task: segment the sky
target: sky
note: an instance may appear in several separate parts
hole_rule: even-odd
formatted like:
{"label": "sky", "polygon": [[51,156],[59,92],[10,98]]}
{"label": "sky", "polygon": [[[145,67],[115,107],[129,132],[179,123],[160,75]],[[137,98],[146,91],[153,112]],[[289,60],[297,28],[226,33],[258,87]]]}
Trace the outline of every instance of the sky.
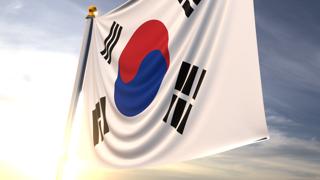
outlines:
{"label": "sky", "polygon": [[[260,64],[265,110],[271,139],[266,142],[250,145],[217,155],[191,161],[163,166],[129,170],[116,170],[94,169],[91,173],[80,175],[83,180],[95,174],[95,179],[169,179],[320,179],[320,61],[320,0],[254,0]],[[88,1],[68,0],[22,0],[0,0],[0,59],[0,179],[49,179],[54,176],[57,152],[61,143],[79,55],[84,27],[84,19],[89,5],[94,4],[98,7],[99,13],[103,14],[125,2],[125,0],[92,0]]]}

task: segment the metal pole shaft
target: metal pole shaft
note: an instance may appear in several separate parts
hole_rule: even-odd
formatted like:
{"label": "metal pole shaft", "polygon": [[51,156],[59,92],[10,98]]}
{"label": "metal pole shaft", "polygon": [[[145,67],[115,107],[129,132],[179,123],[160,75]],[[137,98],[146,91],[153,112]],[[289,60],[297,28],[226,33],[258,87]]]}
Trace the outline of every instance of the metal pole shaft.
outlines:
{"label": "metal pole shaft", "polygon": [[76,77],[74,85],[73,92],[71,100],[67,122],[66,128],[65,131],[65,135],[64,142],[65,140],[64,146],[67,147],[69,143],[70,139],[71,129],[75,114],[79,98],[80,93],[82,90],[82,88],[87,61],[89,50],[91,38],[93,21],[93,18],[87,18],[86,32],[85,33],[83,44],[79,61]]}
{"label": "metal pole shaft", "polygon": [[[82,89],[84,78],[87,62],[90,45],[91,39],[92,31],[94,16],[89,14],[86,19],[86,22],[84,36],[79,61],[73,90],[70,107],[69,110],[68,117],[65,129],[63,148],[62,156],[58,163],[58,167],[56,179],[61,180],[63,177],[63,172],[65,164],[67,159],[69,147],[69,145],[71,137],[71,132],[72,126],[74,119],[78,102],[80,93]],[[90,13],[90,8],[89,11]]]}

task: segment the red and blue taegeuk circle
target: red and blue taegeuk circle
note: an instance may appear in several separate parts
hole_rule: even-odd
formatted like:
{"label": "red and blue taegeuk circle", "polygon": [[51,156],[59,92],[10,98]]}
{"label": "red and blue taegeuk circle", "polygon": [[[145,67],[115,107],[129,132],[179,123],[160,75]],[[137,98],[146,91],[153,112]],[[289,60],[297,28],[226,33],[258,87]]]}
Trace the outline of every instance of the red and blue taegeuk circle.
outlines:
{"label": "red and blue taegeuk circle", "polygon": [[116,107],[123,115],[131,117],[139,114],[149,106],[157,94],[164,77],[170,64],[170,57],[168,45],[169,37],[168,31],[165,25],[160,20],[151,20],[142,24],[134,33],[121,53],[119,61],[119,69],[117,78],[115,84],[115,91],[114,96]]}

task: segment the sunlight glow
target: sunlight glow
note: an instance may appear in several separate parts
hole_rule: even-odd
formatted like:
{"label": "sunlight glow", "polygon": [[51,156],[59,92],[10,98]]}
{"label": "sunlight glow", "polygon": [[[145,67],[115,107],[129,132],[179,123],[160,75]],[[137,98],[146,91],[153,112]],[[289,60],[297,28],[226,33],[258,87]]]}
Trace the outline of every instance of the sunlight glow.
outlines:
{"label": "sunlight glow", "polygon": [[[1,144],[0,153],[0,166],[9,169],[15,174],[20,174],[25,179],[55,179],[58,155],[61,150],[61,147],[67,114],[77,63],[77,57],[73,55],[69,54],[32,50],[15,51],[13,50],[0,50],[0,80],[1,84],[0,89],[0,124],[0,140]],[[10,179],[21,179],[16,176],[12,177],[6,173],[0,172],[0,179],[5,179],[10,176]]]}

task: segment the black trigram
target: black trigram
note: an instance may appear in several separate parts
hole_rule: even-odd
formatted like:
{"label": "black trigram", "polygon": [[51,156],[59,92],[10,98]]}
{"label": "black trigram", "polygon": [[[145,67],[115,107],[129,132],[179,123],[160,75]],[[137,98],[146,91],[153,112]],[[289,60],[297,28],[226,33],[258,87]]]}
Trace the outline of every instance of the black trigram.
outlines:
{"label": "black trigram", "polygon": [[100,52],[103,57],[104,55],[104,58],[110,65],[111,61],[111,56],[112,52],[120,37],[122,29],[122,26],[115,22],[113,22],[113,23],[110,30],[109,34],[104,41],[105,48]]}
{"label": "black trigram", "polygon": [[[109,131],[109,129],[106,118],[106,97],[102,97],[99,102],[95,105],[95,108],[92,113],[93,125],[93,138],[94,146],[95,146],[104,140],[104,135],[108,133]],[[102,114],[102,118],[101,120],[101,116]]]}
{"label": "black trigram", "polygon": [[[176,83],[175,88],[176,92],[173,94],[169,108],[166,114],[163,119],[164,122],[167,122],[170,115],[173,109],[173,114],[171,120],[171,126],[175,128],[181,134],[183,134],[184,129],[193,106],[192,103],[187,100],[186,99],[192,95],[192,99],[195,100],[205,76],[207,70],[199,70],[199,67],[190,64],[186,62],[182,62]],[[196,82],[195,82],[198,72],[201,72],[200,76]],[[196,85],[192,94],[191,95],[192,86]],[[182,96],[188,97],[186,98]]]}
{"label": "black trigram", "polygon": [[[189,16],[193,13],[194,9],[191,5],[189,0],[184,0],[186,1],[182,0],[178,0],[180,4],[184,1],[183,5],[182,6],[184,10],[187,17],[191,17]],[[190,1],[192,2],[196,5],[197,5],[202,1],[200,0],[194,0]]]}

